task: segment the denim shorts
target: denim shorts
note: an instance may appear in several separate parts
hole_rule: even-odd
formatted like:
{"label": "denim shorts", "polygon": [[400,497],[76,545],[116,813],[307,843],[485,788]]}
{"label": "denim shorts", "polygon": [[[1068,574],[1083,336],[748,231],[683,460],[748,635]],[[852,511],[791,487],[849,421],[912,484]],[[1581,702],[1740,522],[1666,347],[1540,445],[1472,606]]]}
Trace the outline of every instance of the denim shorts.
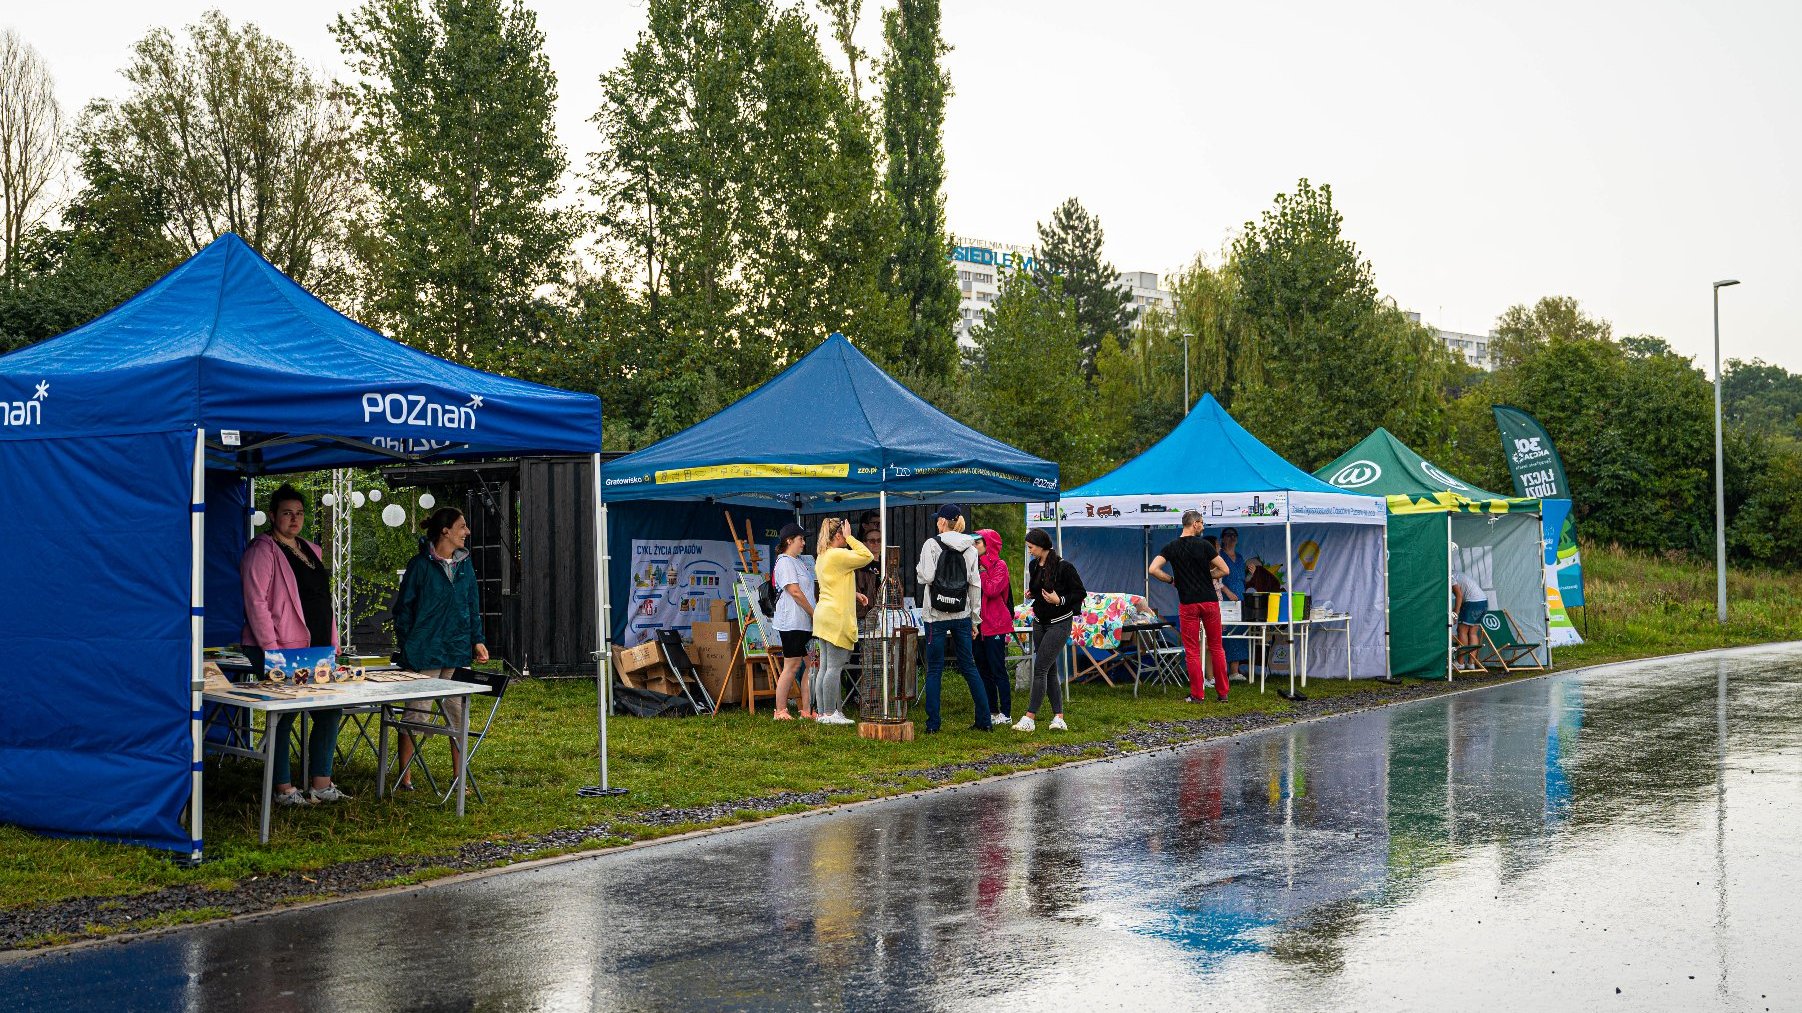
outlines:
{"label": "denim shorts", "polygon": [[1465,600],[1459,611],[1459,622],[1466,625],[1479,625],[1489,605],[1486,599]]}

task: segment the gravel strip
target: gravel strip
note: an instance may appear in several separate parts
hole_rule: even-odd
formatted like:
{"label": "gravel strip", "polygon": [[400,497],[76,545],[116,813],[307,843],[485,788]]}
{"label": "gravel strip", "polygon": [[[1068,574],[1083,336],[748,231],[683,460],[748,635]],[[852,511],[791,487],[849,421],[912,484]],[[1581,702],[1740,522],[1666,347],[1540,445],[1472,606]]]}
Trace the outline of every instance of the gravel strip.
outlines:
{"label": "gravel strip", "polygon": [[[130,933],[144,919],[181,911],[213,907],[234,915],[263,911],[298,901],[345,895],[392,884],[398,878],[429,870],[469,871],[496,866],[549,850],[585,850],[637,836],[608,824],[560,830],[515,841],[478,841],[442,855],[377,858],[336,864],[317,870],[253,877],[221,891],[193,884],[131,895],[71,899],[38,907],[0,911],[0,949],[17,949],[96,934]],[[1034,746],[1033,752],[1009,752],[970,762],[903,772],[894,780],[872,786],[879,791],[900,791],[901,779],[943,784],[972,772],[983,775],[1030,765],[1045,757],[1116,756],[1428,697],[1472,687],[1472,682],[1388,687],[1296,702],[1283,714],[1257,713],[1153,722],[1126,731],[1105,742],[1059,742],[1043,731],[1017,741]],[[768,813],[796,806],[819,808],[864,791],[846,790],[791,792],[688,808],[665,808],[630,815],[631,826],[660,828],[721,822],[744,812]]]}

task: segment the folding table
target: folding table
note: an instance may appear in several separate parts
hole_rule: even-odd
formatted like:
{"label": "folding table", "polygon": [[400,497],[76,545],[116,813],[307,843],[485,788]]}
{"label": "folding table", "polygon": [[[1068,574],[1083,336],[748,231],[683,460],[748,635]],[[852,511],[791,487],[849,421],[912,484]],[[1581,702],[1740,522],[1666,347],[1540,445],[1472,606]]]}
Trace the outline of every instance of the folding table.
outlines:
{"label": "folding table", "polygon": [[[265,714],[264,733],[260,748],[247,748],[232,741],[207,741],[208,752],[238,756],[261,761],[264,766],[261,805],[260,842],[268,844],[273,785],[273,761],[276,748],[287,748],[287,743],[273,733],[279,716],[363,705],[392,705],[406,702],[468,696],[489,691],[486,686],[441,679],[416,679],[396,682],[346,682],[306,688],[306,692],[292,697],[262,690],[257,683],[234,684],[230,690],[210,688],[202,694],[205,702],[219,705],[207,719],[211,722],[228,722],[232,707]],[[462,788],[467,776],[468,708],[464,706],[461,726],[458,730],[458,762],[454,790],[459,818],[464,815],[465,806]],[[385,769],[385,736],[378,747],[378,765]],[[378,776],[378,798],[383,796]]]}

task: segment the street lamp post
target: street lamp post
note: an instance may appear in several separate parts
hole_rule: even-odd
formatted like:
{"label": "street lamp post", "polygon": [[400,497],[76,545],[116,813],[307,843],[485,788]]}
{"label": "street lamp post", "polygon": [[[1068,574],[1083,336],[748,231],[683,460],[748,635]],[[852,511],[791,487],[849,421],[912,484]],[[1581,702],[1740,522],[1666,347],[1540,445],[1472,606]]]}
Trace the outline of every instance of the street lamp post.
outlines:
{"label": "street lamp post", "polygon": [[1189,344],[1193,335],[1189,333],[1182,333],[1184,352],[1184,393],[1185,415],[1189,413],[1192,403],[1190,398],[1189,363]]}
{"label": "street lamp post", "polygon": [[1724,516],[1724,467],[1722,425],[1722,383],[1719,316],[1719,293],[1722,288],[1739,284],[1737,279],[1725,279],[1713,282],[1714,342],[1714,393],[1715,511],[1717,572],[1717,622],[1723,626],[1727,621]]}

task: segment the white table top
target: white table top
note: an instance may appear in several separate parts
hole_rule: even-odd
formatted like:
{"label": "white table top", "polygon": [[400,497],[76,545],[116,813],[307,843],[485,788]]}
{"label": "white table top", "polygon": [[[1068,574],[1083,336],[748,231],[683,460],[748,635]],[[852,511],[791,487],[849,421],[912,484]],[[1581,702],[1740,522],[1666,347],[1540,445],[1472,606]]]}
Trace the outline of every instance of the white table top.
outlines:
{"label": "white table top", "polygon": [[1272,627],[1294,625],[1324,624],[1339,622],[1349,619],[1349,615],[1343,614],[1314,617],[1305,617],[1288,620],[1271,621],[1265,620],[1241,620],[1223,619],[1221,624],[1229,626],[1268,626]]}
{"label": "white table top", "polygon": [[257,683],[238,683],[231,692],[209,690],[202,694],[205,702],[243,707],[252,710],[278,713],[283,712],[369,705],[472,695],[491,691],[486,685],[434,678],[393,682],[356,682],[332,683],[300,696],[265,700],[241,694],[257,693]]}

